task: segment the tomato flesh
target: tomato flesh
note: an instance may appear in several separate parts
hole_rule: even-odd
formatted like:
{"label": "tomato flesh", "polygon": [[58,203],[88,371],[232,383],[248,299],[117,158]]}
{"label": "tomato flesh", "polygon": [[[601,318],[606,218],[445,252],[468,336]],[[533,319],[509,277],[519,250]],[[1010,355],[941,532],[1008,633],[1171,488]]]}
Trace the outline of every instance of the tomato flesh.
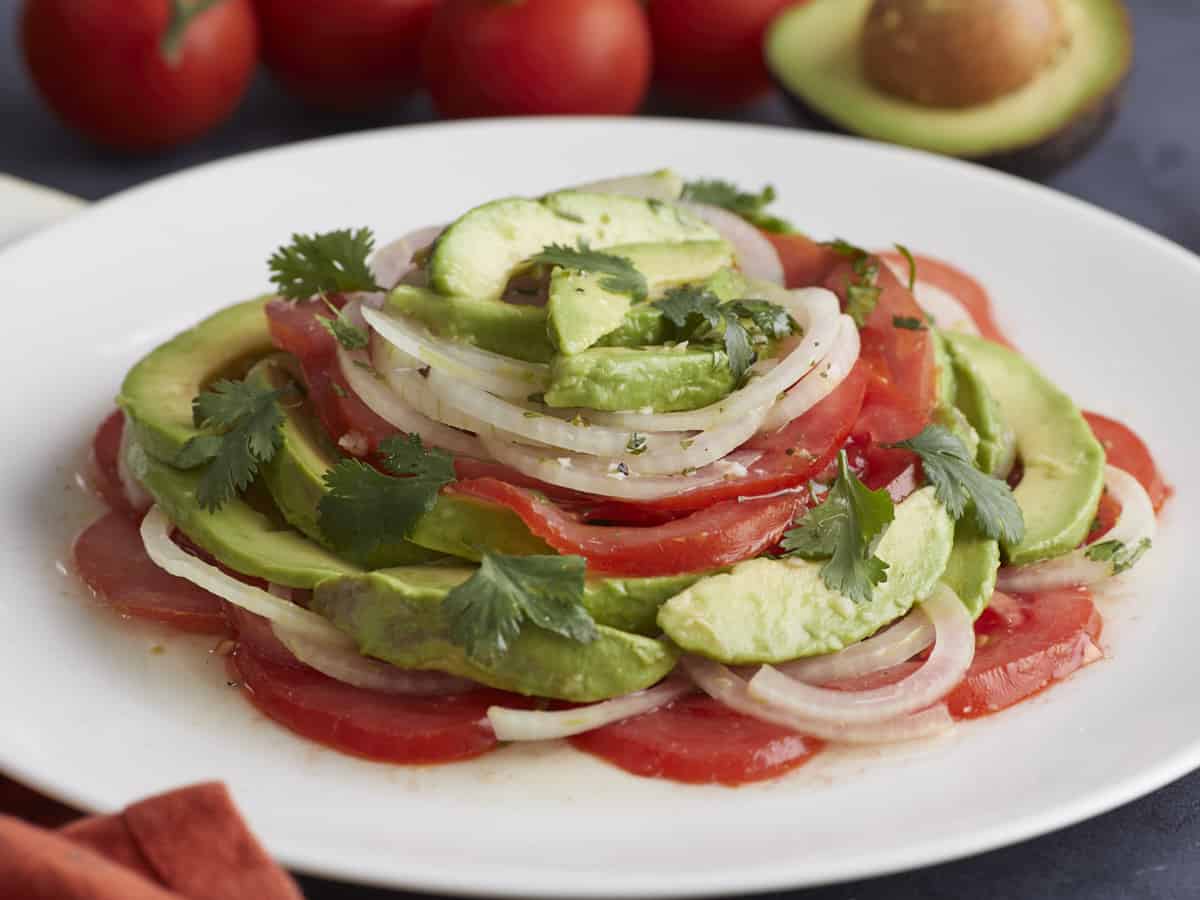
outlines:
{"label": "tomato flesh", "polygon": [[1104,448],[1108,463],[1127,472],[1139,481],[1147,493],[1156,512],[1160,511],[1173,491],[1166,483],[1147,446],[1135,432],[1120,422],[1097,413],[1085,411],[1083,414],[1096,438]]}
{"label": "tomato flesh", "polygon": [[[925,282],[947,293],[959,302],[971,317],[982,337],[1010,348],[1014,347],[994,319],[990,297],[986,289],[974,278],[959,268],[935,258],[922,255],[914,255],[918,280]],[[879,254],[885,259],[906,268],[909,263],[901,254],[889,251]]]}
{"label": "tomato flesh", "polygon": [[231,672],[246,691],[246,696],[262,713],[296,733],[340,751],[378,761],[405,764],[444,763],[476,757],[494,748],[498,744],[485,714],[488,706],[522,704],[525,700],[495,690],[481,689],[458,695],[431,697],[408,697],[365,690],[332,679],[312,669],[283,662],[253,652],[250,644],[240,645],[230,658]]}
{"label": "tomato flesh", "polygon": [[76,570],[98,599],[125,615],[162,622],[184,631],[224,635],[228,630],[224,601],[183,579],[169,574],[154,563],[147,554],[140,535],[138,523],[123,513],[109,512],[83,531],[74,543],[73,556]]}
{"label": "tomato flesh", "polygon": [[820,742],[787,729],[736,713],[706,695],[688,695],[660,709],[570,738],[572,745],[638,776],[666,778],[687,783],[718,783],[732,786],[777,777],[808,762],[824,745]]}
{"label": "tomato flesh", "polygon": [[133,508],[126,494],[120,477],[118,461],[124,428],[124,414],[119,410],[114,410],[97,429],[91,445],[91,462],[89,483],[101,497],[109,508],[139,522],[142,514]]}

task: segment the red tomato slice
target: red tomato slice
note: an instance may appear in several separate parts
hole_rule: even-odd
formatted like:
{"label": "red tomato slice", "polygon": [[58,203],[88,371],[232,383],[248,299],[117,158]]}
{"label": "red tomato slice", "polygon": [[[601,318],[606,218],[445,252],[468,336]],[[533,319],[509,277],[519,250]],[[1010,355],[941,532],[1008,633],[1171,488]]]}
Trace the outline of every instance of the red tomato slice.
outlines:
{"label": "red tomato slice", "polygon": [[1157,513],[1173,492],[1166,483],[1147,446],[1136,433],[1121,423],[1097,413],[1085,411],[1083,414],[1097,439],[1104,448],[1109,464],[1124,470],[1136,478],[1146,490]]}
{"label": "red tomato slice", "polygon": [[[995,322],[990,297],[986,289],[972,276],[950,264],[928,256],[914,255],[918,279],[940,289],[959,301],[971,316],[983,337],[1011,348],[1013,345]],[[907,267],[907,260],[899,253],[887,251],[878,255],[889,261]]]}
{"label": "red tomato slice", "polygon": [[821,285],[843,258],[826,244],[814,241],[802,234],[778,234],[766,231],[761,232],[775,247],[784,270],[785,282],[788,289]]}
{"label": "red tomato slice", "polygon": [[119,410],[114,410],[97,429],[92,442],[90,484],[101,497],[109,508],[139,522],[142,516],[130,503],[126,495],[119,475],[118,462],[120,445],[124,428],[124,414]]}
{"label": "red tomato slice", "polygon": [[124,513],[110,512],[87,528],[77,539],[73,548],[75,568],[97,598],[125,615],[160,621],[182,630],[202,633],[223,634],[228,631],[224,601],[185,580],[169,574],[154,564],[145,551],[137,523]]}
{"label": "red tomato slice", "polygon": [[630,576],[672,575],[728,565],[756,556],[775,545],[805,504],[808,492],[802,488],[788,494],[745,501],[725,501],[664,524],[648,527],[591,525],[534,492],[493,478],[456,482],[447,490],[504,505],[516,512],[530,530],[560,552],[585,556],[590,570]]}
{"label": "red tomato slice", "polygon": [[774,778],[809,761],[824,744],[787,729],[744,716],[703,695],[689,695],[658,710],[570,738],[572,745],[634,774],[647,777],[661,777],[688,783],[714,783],[734,785]]}
{"label": "red tomato slice", "polygon": [[[899,328],[894,325],[894,318],[921,318],[922,313],[913,296],[885,265],[879,264],[878,284],[881,290],[876,307],[860,330],[862,345],[860,359],[873,375],[868,381],[863,410],[854,429],[854,433],[866,435],[878,444],[899,441],[917,434],[931,419],[936,400],[936,373],[932,341],[927,331]],[[847,286],[854,277],[850,262],[842,260],[826,278],[823,285],[838,295],[845,304]]]}
{"label": "red tomato slice", "polygon": [[229,660],[232,674],[246,689],[248,699],[265,715],[298,734],[343,752],[379,761],[406,764],[444,763],[478,756],[492,749],[497,743],[485,713],[489,705],[529,705],[527,700],[498,691],[481,689],[447,697],[406,697],[370,691],[339,682],[311,669],[276,661],[253,653],[247,645],[239,647]]}

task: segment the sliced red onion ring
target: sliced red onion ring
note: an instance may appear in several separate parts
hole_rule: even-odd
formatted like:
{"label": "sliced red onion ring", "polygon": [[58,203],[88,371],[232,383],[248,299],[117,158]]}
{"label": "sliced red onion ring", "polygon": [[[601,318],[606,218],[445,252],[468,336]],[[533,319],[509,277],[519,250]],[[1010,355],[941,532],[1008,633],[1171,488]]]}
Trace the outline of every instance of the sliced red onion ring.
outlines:
{"label": "sliced red onion ring", "polygon": [[275,635],[300,662],[333,679],[357,687],[377,692],[408,696],[439,696],[461,693],[472,688],[475,684],[468,680],[440,672],[422,670],[406,670],[362,655],[354,648],[312,639],[273,622],[271,627]]}
{"label": "sliced red onion ring", "polygon": [[381,337],[426,365],[436,368],[453,377],[497,396],[513,399],[524,399],[530,394],[544,390],[549,380],[549,368],[546,364],[529,363],[478,348],[469,344],[444,340],[434,335],[425,328],[403,318],[364,307],[362,313],[367,322]]}
{"label": "sliced red onion ring", "polygon": [[872,637],[833,653],[794,661],[776,666],[777,670],[790,678],[809,684],[824,684],[864,676],[903,663],[932,644],[935,636],[934,628],[925,612],[919,606],[903,618]]}
{"label": "sliced red onion ring", "polygon": [[[914,286],[913,294],[919,306],[932,317],[934,324],[941,329],[979,335],[979,329],[973,317],[956,297],[929,282],[922,280],[918,277]],[[885,258],[885,263],[903,284],[908,284],[909,273],[907,263]]]}
{"label": "sliced red onion ring", "polygon": [[872,690],[844,691],[810,685],[792,679],[770,666],[763,666],[747,685],[751,696],[803,717],[834,724],[873,724],[907,715],[927,707],[945,697],[964,677],[974,657],[975,637],[971,616],[955,593],[942,583],[920,605],[933,624],[936,635],[934,648],[929,658],[916,672],[899,682]]}
{"label": "sliced red onion ring", "polygon": [[785,727],[818,739],[851,744],[875,744],[901,742],[928,737],[945,732],[954,725],[945,703],[899,718],[868,724],[834,723],[806,718],[770,702],[750,696],[748,683],[723,664],[696,656],[686,656],[681,659],[681,665],[703,691],[732,710],[751,717]]}
{"label": "sliced red onion ring", "polygon": [[694,690],[690,680],[673,677],[649,689],[598,703],[573,709],[553,711],[520,710],[494,706],[488,709],[487,714],[497,739],[504,741],[537,741],[558,739],[582,733],[655,710]]}
{"label": "sliced red onion ring", "polygon": [[783,285],[785,281],[784,270],[778,254],[771,242],[755,227],[736,214],[722,208],[706,204],[680,203],[682,208],[715,228],[734,248],[739,269],[748,277]]}
{"label": "sliced red onion ring", "polygon": [[860,338],[857,326],[853,319],[841,314],[836,338],[828,354],[817,364],[816,368],[784,393],[769,411],[760,430],[771,431],[782,427],[807,412],[836,389],[845,379],[857,361],[860,351]]}
{"label": "sliced red onion ring", "polygon": [[[1157,525],[1153,505],[1140,482],[1124,470],[1108,465],[1105,470],[1105,484],[1109,492],[1121,506],[1120,516],[1109,532],[1098,542],[1077,549],[1060,557],[1017,567],[1002,567],[998,574],[997,589],[1007,592],[1031,592],[1077,585],[1091,585],[1111,577],[1128,567],[1153,540]],[[1126,548],[1118,558],[1093,558],[1088,555],[1096,546],[1111,543]]]}
{"label": "sliced red onion ring", "polygon": [[382,287],[389,290],[397,285],[411,270],[413,266],[412,260],[417,253],[431,245],[440,234],[445,226],[428,226],[413,231],[375,251],[368,264],[377,284]]}

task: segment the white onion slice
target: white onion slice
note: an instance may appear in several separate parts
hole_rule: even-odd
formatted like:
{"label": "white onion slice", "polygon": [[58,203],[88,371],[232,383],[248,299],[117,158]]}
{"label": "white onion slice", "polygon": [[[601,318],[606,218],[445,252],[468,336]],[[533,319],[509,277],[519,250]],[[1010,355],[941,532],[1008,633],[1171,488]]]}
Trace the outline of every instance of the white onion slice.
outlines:
{"label": "white onion slice", "polygon": [[710,205],[684,202],[679,204],[683,209],[712,226],[733,246],[738,267],[746,277],[760,279],[782,285],[785,280],[784,269],[778,253],[770,241],[754,226],[738,215],[720,207]]}
{"label": "white onion slice", "polygon": [[[959,300],[951,294],[927,281],[920,279],[918,266],[918,277],[914,286],[913,294],[919,306],[931,316],[937,328],[976,335],[980,333],[977,325],[973,317]],[[907,285],[909,276],[908,263],[886,258],[885,263],[902,283]]]}
{"label": "white onion slice", "polygon": [[477,348],[469,344],[446,341],[435,336],[426,329],[407,320],[368,308],[362,308],[363,317],[381,337],[425,364],[501,397],[522,399],[533,393],[544,390],[549,380],[549,368],[546,364],[529,363]]}
{"label": "white onion slice", "polygon": [[658,414],[626,413],[596,413],[591,415],[592,423],[647,432],[670,431],[702,431],[730,421],[741,419],[755,410],[776,403],[780,395],[816,370],[820,361],[828,355],[841,327],[841,316],[837,296],[823,288],[807,288],[794,291],[779,291],[778,299],[804,331],[803,336],[788,353],[779,358],[779,364],[763,375],[752,378],[747,384],[716,403],[696,410]]}
{"label": "white onion slice", "polygon": [[682,181],[677,176],[669,175],[644,174],[592,181],[569,189],[573,191],[595,194],[612,194],[671,202],[677,201],[682,187]]}
{"label": "white onion slice", "polygon": [[687,475],[625,475],[620,472],[617,463],[597,457],[576,455],[550,449],[537,449],[499,438],[481,434],[481,441],[492,458],[525,474],[550,484],[586,493],[631,501],[648,501],[672,497],[735,478],[762,455],[755,451],[733,452],[723,459]]}
{"label": "white onion slice", "polygon": [[701,657],[686,656],[681,659],[681,665],[703,691],[732,710],[757,719],[792,729],[802,734],[823,740],[852,744],[879,744],[914,740],[942,733],[954,726],[945,703],[900,718],[871,724],[833,723],[805,718],[771,703],[760,700],[750,695],[747,682],[724,665]]}
{"label": "white onion slice", "polygon": [[760,430],[771,431],[783,427],[799,416],[807,412],[835,390],[845,379],[858,359],[861,345],[859,331],[853,319],[846,315],[840,315],[837,335],[828,355],[817,365],[816,369],[787,390],[783,396],[769,411]]}
{"label": "white onion slice", "polygon": [[[420,374],[422,363],[372,333],[370,340],[371,344],[369,351],[375,370],[380,373],[391,392],[422,415],[458,430],[473,431],[477,423],[464,416],[456,409],[443,402],[429,389],[426,378]],[[476,447],[476,454],[482,448]]]}
{"label": "white onion slice", "polygon": [[160,508],[155,504],[142,521],[140,532],[147,553],[155,564],[171,574],[182,578],[238,607],[267,619],[307,639],[341,647],[354,647],[353,641],[324,618],[304,608],[257,587],[246,584],[188,553],[170,539],[172,525]]}
{"label": "white onion slice", "polygon": [[441,448],[453,453],[478,457],[483,454],[482,447],[474,436],[447,426],[426,416],[416,410],[393,392],[386,383],[374,374],[353,363],[357,361],[367,364],[366,354],[360,350],[352,354],[339,345],[337,351],[340,368],[351,389],[365,405],[381,418],[400,431],[419,436],[424,444]]}
{"label": "white onion slice", "polygon": [[872,637],[833,653],[794,661],[776,666],[778,671],[791,678],[809,684],[827,684],[836,681],[864,676],[903,663],[933,643],[935,634],[933,625],[919,606],[903,618]]}
{"label": "white onion slice", "polygon": [[402,669],[382,661],[363,656],[354,648],[311,639],[277,623],[272,623],[271,627],[276,637],[300,662],[333,679],[353,686],[377,692],[409,696],[437,696],[461,693],[472,688],[474,683],[466,679],[435,671]]}
{"label": "white onion slice", "polygon": [[440,234],[445,226],[427,226],[413,231],[394,241],[377,249],[370,259],[368,265],[378,285],[389,290],[397,285],[412,269],[412,261],[415,254],[429,246]]}
{"label": "white onion slice", "polygon": [[605,701],[573,709],[553,711],[522,710],[493,706],[486,711],[497,739],[504,741],[537,741],[558,739],[594,730],[609,724],[653,711],[694,690],[693,685],[686,679],[672,678],[646,690]]}
{"label": "white onion slice", "polygon": [[[1076,585],[1091,585],[1114,576],[1114,563],[1110,560],[1098,560],[1087,557],[1091,545],[1078,548],[1060,557],[1017,567],[1005,567],[1000,570],[997,581],[997,589],[1008,593],[1046,590]],[[1134,549],[1144,541],[1149,542],[1155,537],[1157,524],[1152,502],[1139,481],[1124,470],[1108,465],[1105,470],[1105,485],[1112,496],[1121,506],[1120,516],[1112,528],[1098,543],[1116,542]]]}
{"label": "white onion slice", "polygon": [[940,700],[962,680],[974,658],[975,638],[971,616],[955,593],[942,583],[920,605],[932,622],[936,635],[933,651],[928,659],[916,672],[899,682],[872,690],[846,691],[809,685],[792,679],[770,666],[763,666],[750,681],[748,688],[751,696],[804,717],[836,724],[872,724],[913,713]]}

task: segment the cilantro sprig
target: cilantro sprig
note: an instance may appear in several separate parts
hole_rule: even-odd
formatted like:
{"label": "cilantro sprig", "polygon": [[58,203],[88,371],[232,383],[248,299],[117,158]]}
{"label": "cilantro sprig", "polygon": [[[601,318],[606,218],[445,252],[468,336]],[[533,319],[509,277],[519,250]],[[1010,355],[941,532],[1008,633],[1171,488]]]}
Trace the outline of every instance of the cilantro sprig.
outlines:
{"label": "cilantro sprig", "polygon": [[730,182],[719,179],[702,179],[685,183],[681,200],[717,206],[731,211],[759,228],[776,233],[791,233],[796,231],[788,221],[766,212],[766,207],[773,203],[777,196],[774,187],[768,184],[757,193],[744,192]]}
{"label": "cilantro sprig", "polygon": [[418,519],[432,508],[441,488],[455,479],[453,457],[440,449],[424,447],[418,435],[386,439],[379,448],[383,467],[396,476],[384,474],[358,459],[345,459],[327,471],[323,479],[327,490],[318,504],[318,524],[325,537],[335,549],[356,563],[364,564],[383,546],[406,537]]}
{"label": "cilantro sprig", "polygon": [[331,293],[381,290],[367,264],[374,246],[374,235],[368,227],[311,234],[293,234],[291,243],[278,248],[268,261],[272,281],[281,296],[295,300],[313,298]]}
{"label": "cilantro sprig", "polygon": [[969,510],[980,531],[987,537],[1013,543],[1019,542],[1024,535],[1025,525],[1021,510],[1009,486],[1003,481],[982,472],[976,468],[963,441],[943,426],[929,425],[913,438],[886,446],[911,450],[920,458],[925,477],[936,488],[936,496],[954,519],[961,519]]}
{"label": "cilantro sprig", "polygon": [[604,275],[600,282],[601,286],[610,291],[629,295],[636,301],[644,300],[648,293],[648,285],[645,277],[628,258],[591,249],[587,242],[581,239],[575,248],[560,244],[551,244],[529,259],[530,263],[548,265],[585,272],[591,272]]}
{"label": "cilantro sprig", "polygon": [[326,299],[326,305],[333,314],[332,318],[318,316],[317,320],[326,331],[344,348],[349,351],[366,349],[370,343],[367,331],[353,322],[347,317],[345,309],[340,310]]}
{"label": "cilantro sprig", "polygon": [[468,656],[485,664],[495,662],[507,652],[525,627],[532,625],[580,643],[589,643],[600,636],[595,623],[583,604],[585,561],[582,557],[549,555],[519,556],[485,553],[478,570],[465,582],[452,589],[443,599],[442,606],[450,624],[450,639],[465,649]]}
{"label": "cilantro sprig", "polygon": [[711,291],[699,284],[670,289],[662,299],[653,303],[673,327],[673,337],[678,340],[705,339],[718,336],[722,339],[732,374],[739,383],[757,358],[754,342],[744,320],[748,320],[755,329],[770,338],[781,338],[791,333],[796,326],[784,308],[764,300],[740,299],[724,302]]}
{"label": "cilantro sprig", "polygon": [[886,490],[869,490],[849,468],[845,451],[840,451],[838,459],[838,475],[823,502],[809,510],[796,526],[784,534],[782,544],[785,554],[811,560],[827,560],[821,571],[822,580],[829,589],[842,594],[856,603],[870,603],[875,586],[886,581],[888,564],[874,554],[878,543],[894,518],[894,504]]}
{"label": "cilantro sprig", "polygon": [[257,475],[260,465],[269,462],[281,446],[284,416],[278,401],[290,388],[274,390],[246,382],[225,379],[217,382],[209,389],[193,399],[193,417],[196,425],[203,432],[187,440],[172,463],[179,468],[190,469],[205,466],[196,490],[197,503],[206,510],[215,511],[247,488]]}
{"label": "cilantro sprig", "polygon": [[1150,538],[1143,538],[1135,543],[1129,544],[1115,540],[1109,540],[1098,542],[1089,546],[1085,551],[1085,556],[1089,559],[1101,562],[1109,562],[1111,566],[1111,574],[1115,576],[1133,567],[1146,551],[1150,549],[1152,543]]}

